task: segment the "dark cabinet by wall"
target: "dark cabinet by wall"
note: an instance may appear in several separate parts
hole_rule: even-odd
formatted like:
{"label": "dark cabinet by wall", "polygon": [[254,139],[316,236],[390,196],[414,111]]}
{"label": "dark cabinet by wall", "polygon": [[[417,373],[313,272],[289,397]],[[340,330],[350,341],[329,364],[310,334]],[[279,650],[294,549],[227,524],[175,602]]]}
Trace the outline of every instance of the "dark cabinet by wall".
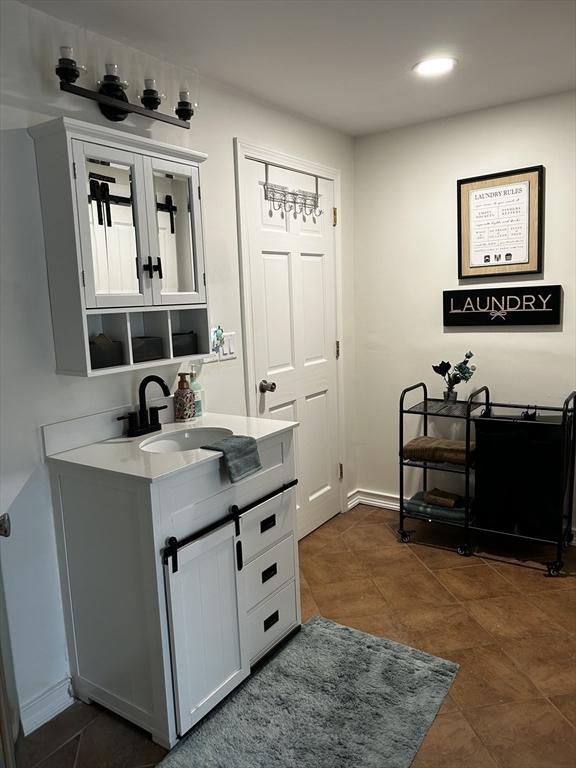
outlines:
{"label": "dark cabinet by wall", "polygon": [[480,418],[475,421],[476,435],[476,479],[474,509],[476,525],[499,531],[513,532],[532,537],[555,539],[560,533],[558,510],[562,508],[562,446],[564,434],[560,417],[539,417],[533,421]]}

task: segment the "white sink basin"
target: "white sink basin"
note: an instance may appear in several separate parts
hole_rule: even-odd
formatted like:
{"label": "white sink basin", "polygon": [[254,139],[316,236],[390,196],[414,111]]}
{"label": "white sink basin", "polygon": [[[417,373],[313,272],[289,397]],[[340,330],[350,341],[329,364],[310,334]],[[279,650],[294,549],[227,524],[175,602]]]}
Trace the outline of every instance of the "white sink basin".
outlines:
{"label": "white sink basin", "polygon": [[222,438],[233,434],[232,430],[226,428],[212,427],[198,427],[167,434],[162,434],[146,440],[140,444],[141,450],[154,453],[165,453],[180,452],[197,449],[203,446]]}

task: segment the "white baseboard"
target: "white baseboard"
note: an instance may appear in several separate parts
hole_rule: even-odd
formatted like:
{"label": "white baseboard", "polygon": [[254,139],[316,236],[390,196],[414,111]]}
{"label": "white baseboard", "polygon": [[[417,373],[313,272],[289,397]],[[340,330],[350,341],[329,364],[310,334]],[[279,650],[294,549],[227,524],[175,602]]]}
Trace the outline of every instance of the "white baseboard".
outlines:
{"label": "white baseboard", "polygon": [[[362,489],[357,489],[348,494],[348,510],[352,509],[359,504],[363,504],[399,511],[399,495],[388,494],[377,491],[373,491]],[[571,546],[576,546],[576,526],[572,529],[575,536]]]}
{"label": "white baseboard", "polygon": [[21,707],[21,717],[24,736],[28,735],[66,709],[75,701],[70,692],[70,679],[66,678]]}
{"label": "white baseboard", "polygon": [[348,494],[348,511],[360,504],[363,504],[399,511],[399,496],[380,492],[361,489],[358,489]]}

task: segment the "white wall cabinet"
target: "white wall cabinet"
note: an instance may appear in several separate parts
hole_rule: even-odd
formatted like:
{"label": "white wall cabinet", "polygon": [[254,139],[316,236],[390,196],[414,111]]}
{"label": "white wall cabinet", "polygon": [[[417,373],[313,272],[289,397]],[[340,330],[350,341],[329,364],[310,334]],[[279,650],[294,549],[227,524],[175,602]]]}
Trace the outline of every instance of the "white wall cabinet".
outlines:
{"label": "white wall cabinet", "polygon": [[[148,730],[157,742],[169,748],[249,674],[251,666],[300,625],[297,539],[295,533],[295,488],[282,489],[295,479],[292,427],[258,441],[262,470],[232,486],[221,469],[219,457],[154,480],[133,476],[83,465],[61,453],[49,458],[72,683],[75,694],[85,701],[95,701]],[[233,520],[225,520],[234,505],[245,511]],[[178,541],[176,559],[167,548],[172,538]]]}
{"label": "white wall cabinet", "polygon": [[[29,129],[35,141],[43,220],[57,366],[58,373],[92,376],[130,368],[164,364],[171,359],[202,357],[210,352],[199,168],[206,155],[118,131],[63,118]],[[108,358],[96,357],[91,343],[99,333],[107,336],[115,346],[108,347]],[[190,343],[184,355],[174,340],[175,334],[188,333]],[[154,338],[142,355],[140,339],[145,336]]]}

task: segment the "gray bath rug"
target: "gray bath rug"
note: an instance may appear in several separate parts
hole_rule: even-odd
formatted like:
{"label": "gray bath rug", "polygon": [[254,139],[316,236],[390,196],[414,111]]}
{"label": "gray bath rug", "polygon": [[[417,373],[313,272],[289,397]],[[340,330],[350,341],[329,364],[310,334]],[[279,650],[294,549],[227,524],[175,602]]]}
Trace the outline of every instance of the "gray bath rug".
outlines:
{"label": "gray bath rug", "polygon": [[163,768],[408,768],[446,695],[457,672],[458,665],[417,650],[315,617],[302,627],[301,631],[190,732],[159,764]]}

